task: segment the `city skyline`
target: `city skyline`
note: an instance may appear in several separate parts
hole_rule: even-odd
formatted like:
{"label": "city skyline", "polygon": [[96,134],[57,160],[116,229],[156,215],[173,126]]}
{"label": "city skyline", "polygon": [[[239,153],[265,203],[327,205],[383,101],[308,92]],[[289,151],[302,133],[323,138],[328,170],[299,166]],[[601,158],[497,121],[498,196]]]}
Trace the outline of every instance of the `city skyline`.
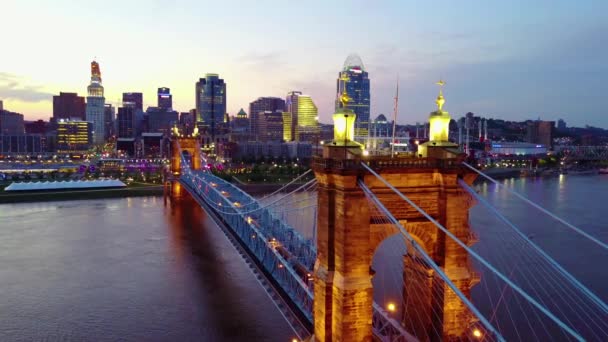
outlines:
{"label": "city skyline", "polygon": [[[62,92],[75,92],[85,97],[89,63],[95,58],[102,65],[107,103],[118,104],[123,92],[144,92],[144,107],[155,106],[157,88],[164,86],[171,88],[175,110],[186,112],[195,107],[192,89],[195,82],[208,73],[217,73],[227,82],[227,111],[233,115],[257,98],[264,96],[284,97],[289,91],[298,90],[311,96],[317,105],[321,122],[330,122],[335,96],[335,77],[349,53],[357,53],[363,59],[371,81],[371,119],[381,114],[391,118],[396,78],[400,77],[399,123],[425,122],[434,107],[432,100],[436,94],[435,80],[446,78],[446,108],[457,118],[470,111],[482,116],[511,120],[537,119],[552,120],[563,119],[570,125],[608,127],[608,117],[602,114],[602,95],[600,83],[608,74],[605,64],[607,49],[599,43],[608,30],[601,16],[608,5],[598,2],[575,3],[542,1],[531,5],[522,1],[486,6],[481,2],[426,4],[387,2],[371,6],[363,2],[325,4],[318,2],[268,5],[265,15],[281,21],[265,20],[252,27],[241,19],[256,12],[256,4],[201,4],[186,1],[169,8],[164,2],[152,2],[144,7],[133,3],[103,2],[81,8],[76,2],[62,1],[51,3],[26,1],[4,5],[10,15],[0,21],[0,28],[15,34],[5,36],[3,45],[9,53],[0,56],[0,97],[6,109],[24,114],[27,120],[48,119],[52,114],[52,97]],[[218,15],[208,16],[205,25],[194,20],[203,8]],[[73,44],[92,35],[105,44]],[[150,43],[162,41],[164,49],[149,54]],[[23,27],[23,20],[37,23],[46,30]],[[172,23],[170,28],[149,24],[162,19]],[[93,13],[101,24],[90,27],[89,22]],[[298,20],[285,19],[285,13],[298,13]],[[119,19],[125,26],[103,25]],[[141,14],[135,18],[126,14],[134,11]],[[148,27],[145,33],[134,28]],[[343,32],[346,39],[335,33]],[[212,35],[206,34],[214,26]]]}

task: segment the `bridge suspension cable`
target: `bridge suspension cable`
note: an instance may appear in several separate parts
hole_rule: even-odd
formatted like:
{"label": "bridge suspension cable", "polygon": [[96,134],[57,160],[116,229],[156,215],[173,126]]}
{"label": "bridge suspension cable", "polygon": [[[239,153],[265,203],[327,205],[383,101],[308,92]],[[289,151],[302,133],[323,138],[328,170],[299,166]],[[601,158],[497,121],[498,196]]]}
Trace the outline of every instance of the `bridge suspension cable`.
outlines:
{"label": "bridge suspension cable", "polygon": [[520,199],[549,216],[593,242],[605,249],[608,249],[608,245],[581,229],[566,221],[539,205],[535,203],[519,193],[515,191],[510,189],[497,181],[496,180],[465,162],[462,163],[462,164],[491,182],[497,185],[497,186],[506,190]]}
{"label": "bridge suspension cable", "polygon": [[551,265],[567,279],[577,288],[579,289],[606,313],[608,313],[608,305],[577,279],[565,269],[554,259],[535,243],[515,225],[503,215],[499,211],[467,184],[463,180],[459,180],[460,185],[502,221],[514,231],[528,244],[546,260]]}
{"label": "bridge suspension cable", "polygon": [[[316,185],[316,179],[312,179],[312,180],[304,184],[292,191],[276,199],[271,202],[261,206],[251,209],[241,211],[240,209],[233,204],[232,205],[235,211],[226,211],[221,208],[224,208],[212,202],[207,201],[214,209],[220,213],[230,215],[246,215],[252,213],[269,208],[279,203],[290,196],[299,191],[306,191],[310,190],[312,186]],[[247,205],[238,204],[239,206],[246,207]],[[200,179],[198,175],[194,175],[195,178]],[[301,201],[303,200],[295,200],[295,202]],[[253,202],[248,205],[255,204],[255,202]],[[207,182],[202,180],[200,181]]]}
{"label": "bridge suspension cable", "polygon": [[455,242],[464,249],[479,262],[502,280],[550,319],[578,341],[584,341],[583,337],[557,317],[550,311],[512,281],[477,253],[460,240],[456,236],[427,213],[383,178],[366,164],[362,162],[361,165],[385,185],[401,198],[409,204]]}

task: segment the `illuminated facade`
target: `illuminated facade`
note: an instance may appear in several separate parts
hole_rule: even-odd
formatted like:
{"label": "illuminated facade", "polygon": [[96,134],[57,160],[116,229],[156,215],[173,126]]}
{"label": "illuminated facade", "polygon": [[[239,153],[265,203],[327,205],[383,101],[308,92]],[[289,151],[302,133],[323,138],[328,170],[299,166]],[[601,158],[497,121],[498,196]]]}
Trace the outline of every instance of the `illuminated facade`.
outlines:
{"label": "illuminated facade", "polygon": [[92,123],[85,121],[79,121],[61,120],[58,122],[57,133],[57,153],[85,153],[89,148],[92,143]]}
{"label": "illuminated facade", "polygon": [[287,142],[292,141],[293,141],[292,130],[292,114],[289,112],[284,112],[282,113],[283,119],[283,140]]}
{"label": "illuminated facade", "polygon": [[91,80],[90,84],[87,88],[88,94],[86,108],[86,120],[92,123],[93,137],[93,144],[103,144],[105,140],[105,108],[104,87],[103,89],[99,64],[95,60],[91,64]]}
{"label": "illuminated facade", "polygon": [[368,138],[370,119],[370,80],[362,62],[359,56],[353,54],[348,56],[344,64],[343,69],[339,74],[337,82],[335,107],[336,111],[343,105],[340,101],[340,97],[345,91],[351,100],[347,104],[347,108],[352,110],[356,114],[355,131],[356,140],[362,142]]}
{"label": "illuminated facade", "polygon": [[299,141],[318,142],[320,135],[320,128],[318,120],[318,113],[317,108],[310,96],[304,95],[298,91],[293,91],[288,94],[286,100],[286,112],[291,113],[291,120],[284,120],[284,123],[289,122],[292,141]]}
{"label": "illuminated facade", "polygon": [[219,74],[212,74],[210,73],[205,75],[205,78],[200,78],[195,87],[196,95],[196,104],[197,124],[201,124],[209,127],[209,131],[213,138],[219,132],[219,128],[222,124],[224,120],[224,116],[226,112],[226,85],[223,79],[219,78]]}

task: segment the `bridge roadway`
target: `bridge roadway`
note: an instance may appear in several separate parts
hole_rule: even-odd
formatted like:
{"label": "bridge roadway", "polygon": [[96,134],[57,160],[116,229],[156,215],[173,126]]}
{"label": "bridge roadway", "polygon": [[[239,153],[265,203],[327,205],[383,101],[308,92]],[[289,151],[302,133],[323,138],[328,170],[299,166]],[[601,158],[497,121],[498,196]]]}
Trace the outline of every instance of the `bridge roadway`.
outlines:
{"label": "bridge roadway", "polygon": [[243,258],[254,274],[256,279],[263,288],[277,308],[293,329],[297,336],[301,339],[311,335],[314,329],[312,322],[293,302],[268,271],[266,271],[263,265],[256,257],[243,240],[231,229],[229,225],[214,208],[210,207],[188,182],[180,180],[180,184],[186,189],[192,197],[207,213],[221,229],[238,253]]}

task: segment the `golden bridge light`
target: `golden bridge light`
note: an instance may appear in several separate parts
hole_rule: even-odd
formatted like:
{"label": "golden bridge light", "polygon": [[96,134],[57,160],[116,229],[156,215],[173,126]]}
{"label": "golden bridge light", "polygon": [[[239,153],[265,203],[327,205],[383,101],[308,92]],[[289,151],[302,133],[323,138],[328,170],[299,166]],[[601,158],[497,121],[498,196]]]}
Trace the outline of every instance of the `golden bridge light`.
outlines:
{"label": "golden bridge light", "polygon": [[480,330],[478,329],[474,329],[473,332],[473,336],[477,338],[481,338],[482,336],[482,334]]}
{"label": "golden bridge light", "polygon": [[387,308],[389,312],[395,312],[396,310],[396,306],[395,304],[391,302],[392,303],[388,303]]}

